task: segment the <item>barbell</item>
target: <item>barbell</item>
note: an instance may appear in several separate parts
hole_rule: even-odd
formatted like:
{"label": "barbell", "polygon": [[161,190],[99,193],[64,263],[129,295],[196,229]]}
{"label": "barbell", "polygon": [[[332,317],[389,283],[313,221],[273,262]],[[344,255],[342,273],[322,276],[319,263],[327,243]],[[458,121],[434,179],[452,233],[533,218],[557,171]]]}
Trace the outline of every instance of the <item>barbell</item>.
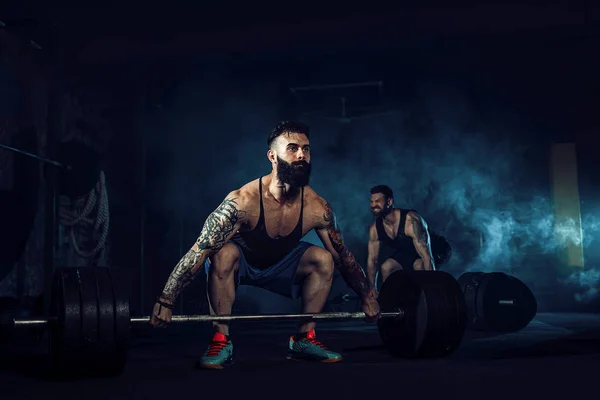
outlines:
{"label": "barbell", "polygon": [[1,148],[36,159],[47,164],[52,165],[59,168],[59,189],[60,193],[71,198],[76,198],[85,195],[91,191],[96,185],[100,176],[101,166],[101,160],[100,156],[94,149],[79,141],[73,140],[59,143],[57,151],[57,160],[50,159],[15,147],[0,143]]}
{"label": "barbell", "polygon": [[[525,328],[533,319],[537,312],[537,301],[530,288],[523,282],[517,278],[502,272],[466,272],[457,279],[464,293],[467,310],[467,330],[482,331],[505,333],[514,332]],[[360,301],[358,297],[345,294],[338,297],[337,302]]]}
{"label": "barbell", "polygon": [[467,307],[467,330],[490,331],[503,333],[514,332],[522,329],[530,323],[537,313],[537,302],[535,296],[527,285],[515,277],[501,272],[468,272],[463,274],[458,278],[458,282],[463,290]]}
{"label": "barbell", "polygon": [[[124,279],[119,278],[118,270],[102,267],[69,267],[56,269],[53,276],[49,317],[41,319],[10,319],[2,324],[3,329],[42,327],[50,330],[50,353],[54,372],[62,376],[116,376],[122,372],[126,364],[131,324],[149,323],[150,316],[131,317],[127,292]],[[378,323],[378,329],[383,342],[393,356],[407,358],[428,358],[448,356],[458,348],[462,340],[466,324],[466,306],[460,285],[450,274],[440,271],[414,272],[398,271],[391,274],[381,288],[379,301],[382,317]],[[207,315],[173,316],[173,323],[221,321],[322,320],[331,321],[365,318],[365,314],[361,312],[335,312],[314,314],[223,315],[219,316]]]}

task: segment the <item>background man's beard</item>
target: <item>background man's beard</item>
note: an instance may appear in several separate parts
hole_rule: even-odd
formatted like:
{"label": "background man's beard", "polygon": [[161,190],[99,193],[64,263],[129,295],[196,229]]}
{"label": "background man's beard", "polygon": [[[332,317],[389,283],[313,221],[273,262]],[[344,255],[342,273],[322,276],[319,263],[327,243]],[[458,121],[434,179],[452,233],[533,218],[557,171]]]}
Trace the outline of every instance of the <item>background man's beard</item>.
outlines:
{"label": "background man's beard", "polygon": [[390,213],[392,208],[391,206],[386,206],[386,207],[375,210],[371,209],[372,213],[375,217],[384,217]]}
{"label": "background man's beard", "polygon": [[280,181],[285,184],[288,184],[293,187],[300,187],[308,185],[310,179],[311,169],[311,165],[304,161],[298,161],[290,164],[278,157],[277,158],[278,162],[277,167],[277,176]]}

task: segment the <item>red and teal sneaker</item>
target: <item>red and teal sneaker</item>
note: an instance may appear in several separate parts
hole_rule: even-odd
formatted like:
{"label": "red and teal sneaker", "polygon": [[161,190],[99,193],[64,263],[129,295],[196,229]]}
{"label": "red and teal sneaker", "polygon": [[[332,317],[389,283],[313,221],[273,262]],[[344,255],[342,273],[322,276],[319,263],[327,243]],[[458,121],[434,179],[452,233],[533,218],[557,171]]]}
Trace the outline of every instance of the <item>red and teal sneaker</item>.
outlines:
{"label": "red and teal sneaker", "polygon": [[315,338],[315,331],[313,330],[307,332],[304,337],[291,336],[289,342],[289,351],[286,359],[295,360],[301,360],[314,361],[326,363],[333,363],[341,361],[343,358],[341,354],[328,350],[325,345],[324,345]]}
{"label": "red and teal sneaker", "polygon": [[197,365],[198,368],[209,369],[222,369],[226,366],[233,364],[233,346],[231,340],[221,333],[216,332],[214,335],[207,349]]}

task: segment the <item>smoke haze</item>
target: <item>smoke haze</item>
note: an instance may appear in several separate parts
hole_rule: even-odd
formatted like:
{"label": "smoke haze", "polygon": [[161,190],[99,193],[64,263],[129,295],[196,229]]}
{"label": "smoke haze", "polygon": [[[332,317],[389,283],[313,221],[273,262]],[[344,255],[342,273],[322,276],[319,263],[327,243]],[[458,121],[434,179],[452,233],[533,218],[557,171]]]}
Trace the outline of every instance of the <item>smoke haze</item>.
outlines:
{"label": "smoke haze", "polygon": [[[536,139],[537,133],[506,106],[471,97],[446,83],[429,83],[419,87],[401,107],[386,115],[357,118],[347,122],[315,118],[303,119],[310,125],[313,169],[311,185],[334,206],[346,241],[361,263],[366,264],[367,227],[373,221],[369,208],[370,187],[385,183],[394,190],[396,207],[417,209],[425,218],[431,229],[444,235],[453,246],[452,261],[443,268],[457,276],[466,271],[502,271],[513,274],[529,283],[548,273],[546,259],[568,244],[579,240],[576,221],[564,221],[555,225],[549,193],[547,146]],[[228,192],[271,171],[266,155],[266,138],[278,121],[290,118],[282,113],[280,83],[266,80],[243,85],[225,77],[228,71],[217,69],[203,75],[211,78],[181,81],[172,105],[159,119],[140,121],[146,132],[150,152],[167,153],[155,194],[174,215],[192,214],[199,232],[204,218],[215,208]],[[600,273],[593,269],[576,272],[561,281],[565,285],[576,288],[578,301],[590,301],[596,294]],[[597,236],[599,226],[596,216],[585,215],[582,220],[584,248]],[[304,239],[320,245],[314,234]]]}

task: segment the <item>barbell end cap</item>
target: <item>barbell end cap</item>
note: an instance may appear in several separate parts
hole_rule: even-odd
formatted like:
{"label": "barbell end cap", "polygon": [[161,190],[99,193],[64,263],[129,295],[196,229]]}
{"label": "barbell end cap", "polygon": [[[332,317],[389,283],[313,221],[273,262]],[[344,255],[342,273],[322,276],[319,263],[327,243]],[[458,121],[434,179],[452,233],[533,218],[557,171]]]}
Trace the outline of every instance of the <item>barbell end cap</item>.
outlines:
{"label": "barbell end cap", "polygon": [[395,318],[399,320],[403,318],[404,318],[405,314],[404,310],[400,309],[396,309],[397,315]]}
{"label": "barbell end cap", "polygon": [[22,327],[35,328],[43,328],[48,326],[52,320],[53,319],[12,319],[12,326],[16,328]]}

